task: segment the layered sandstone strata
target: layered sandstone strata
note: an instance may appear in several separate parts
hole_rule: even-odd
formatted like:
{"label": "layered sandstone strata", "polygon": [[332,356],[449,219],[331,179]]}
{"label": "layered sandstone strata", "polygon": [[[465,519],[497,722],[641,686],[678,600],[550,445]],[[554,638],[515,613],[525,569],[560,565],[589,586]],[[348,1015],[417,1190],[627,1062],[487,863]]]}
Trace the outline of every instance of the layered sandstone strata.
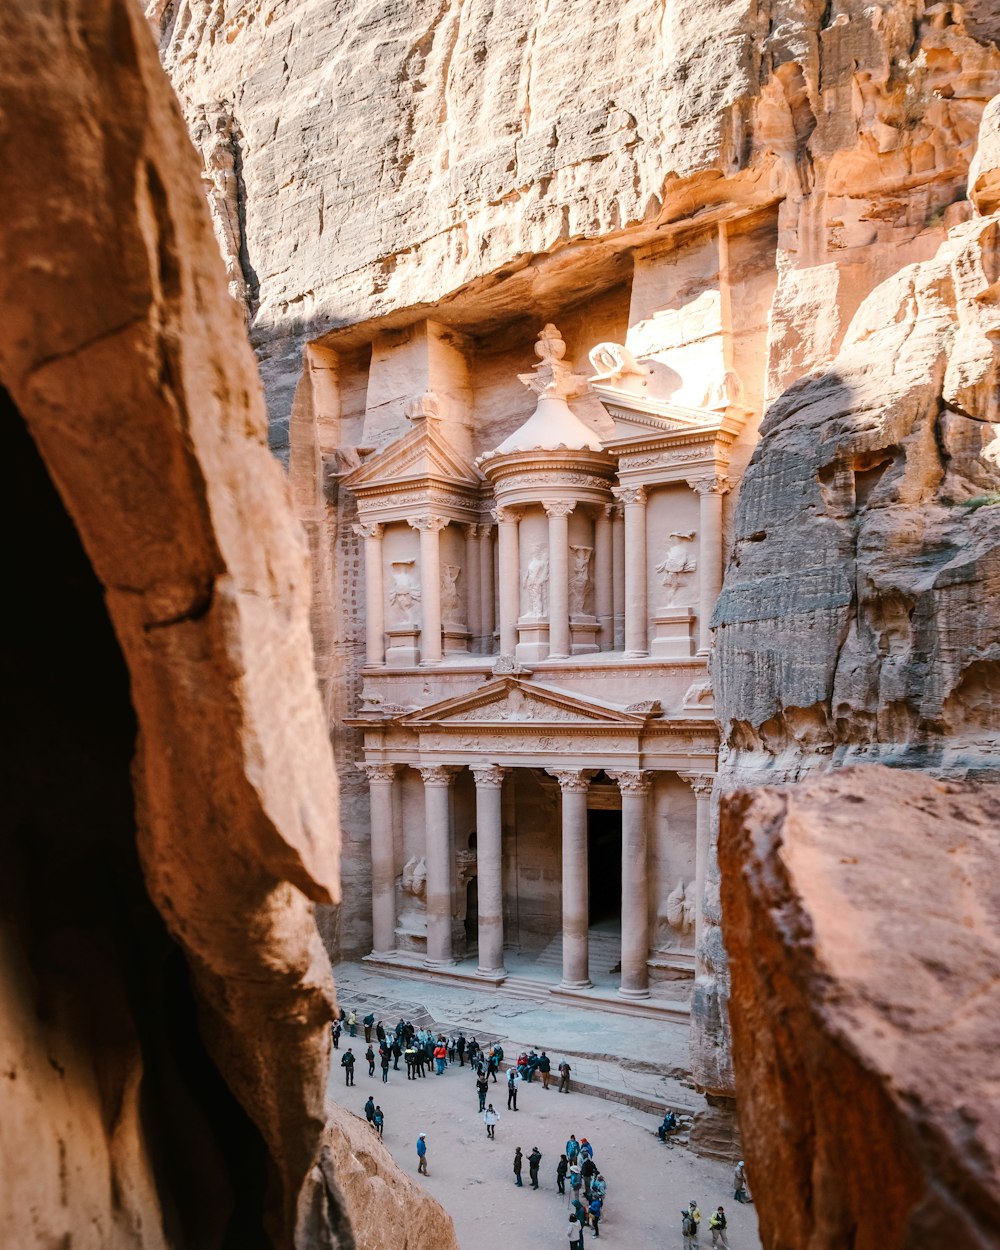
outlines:
{"label": "layered sandstone strata", "polygon": [[238,306],[230,299],[187,133],[143,17],[129,0],[55,6],[5,6],[0,14],[0,40],[9,52],[0,79],[5,191],[0,233],[0,288],[6,327],[0,343],[0,397],[10,478],[4,493],[18,504],[3,629],[3,678],[13,724],[5,738],[4,824],[0,836],[3,1121],[0,1125],[0,1241],[6,1246],[143,1247],[232,1244],[313,1247],[350,1244],[342,1222],[329,1237],[310,1230],[343,1210],[330,1169],[313,1169],[322,1134],[333,988],[312,905],[338,899],[336,779],[311,659],[306,551],[281,470],[267,449],[263,397]]}
{"label": "layered sandstone strata", "polygon": [[731,1015],[743,1142],[765,1246],[913,1250],[950,1242],[983,1250],[998,1244],[1000,1165],[997,1094],[1000,1080],[995,1028],[1000,1011],[996,830],[1000,825],[1000,785],[935,780],[914,772],[857,766],[790,788],[742,792],[724,803],[719,846],[732,981]]}

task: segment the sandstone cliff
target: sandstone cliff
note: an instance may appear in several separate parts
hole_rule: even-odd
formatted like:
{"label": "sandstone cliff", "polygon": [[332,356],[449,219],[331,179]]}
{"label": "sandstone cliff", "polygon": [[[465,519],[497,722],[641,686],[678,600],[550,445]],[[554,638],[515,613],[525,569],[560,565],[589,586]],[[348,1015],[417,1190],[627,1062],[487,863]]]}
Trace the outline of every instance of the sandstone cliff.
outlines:
{"label": "sandstone cliff", "polygon": [[333,988],[312,905],[338,899],[336,779],[311,661],[306,551],[282,472],[267,449],[263,397],[238,306],[230,299],[186,130],[142,15],[129,0],[0,9],[2,155],[6,178],[0,232],[0,404],[7,451],[5,493],[16,505],[1,646],[7,714],[0,856],[0,1066],[5,1094],[0,1129],[0,1243],[11,1248],[350,1245],[342,1220],[329,1238],[312,1237],[310,1220],[343,1210],[331,1173],[313,1169],[322,1130]]}
{"label": "sandstone cliff", "polygon": [[750,939],[729,941],[733,987],[731,1013],[743,1140],[765,1248],[920,1250],[945,1242],[980,1248],[995,1247],[1000,1226],[1000,1140],[996,1096],[1000,1075],[995,1035],[1000,1003],[995,841],[1000,815],[1000,786],[932,779],[911,771],[858,766],[788,789],[765,789],[739,795],[724,807],[719,845],[726,930]]}

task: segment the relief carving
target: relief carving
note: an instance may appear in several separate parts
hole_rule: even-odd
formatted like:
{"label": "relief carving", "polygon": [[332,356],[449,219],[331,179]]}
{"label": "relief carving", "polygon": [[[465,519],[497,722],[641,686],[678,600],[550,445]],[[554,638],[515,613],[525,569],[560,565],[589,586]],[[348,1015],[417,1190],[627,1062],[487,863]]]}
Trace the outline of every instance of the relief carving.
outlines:
{"label": "relief carving", "polygon": [[443,621],[450,623],[458,623],[464,620],[464,609],[458,589],[457,582],[461,572],[461,566],[446,564],[441,567],[441,606]]}
{"label": "relief carving", "polygon": [[591,562],[593,554],[593,548],[585,546],[570,546],[571,566],[569,582],[569,603],[571,616],[580,616],[589,614],[589,600],[592,583],[591,578]]}
{"label": "relief carving", "polygon": [[388,598],[395,624],[399,626],[416,625],[414,618],[416,606],[420,601],[421,595],[419,582],[414,572],[415,560],[392,561],[393,581]]}
{"label": "relief carving", "polygon": [[681,532],[675,531],[670,534],[671,544],[668,548],[664,560],[656,566],[656,572],[662,574],[662,580],[666,595],[663,606],[673,606],[677,601],[678,593],[690,574],[696,571],[697,564],[690,545],[695,538],[695,531]]}
{"label": "relief carving", "polygon": [[657,917],[655,943],[658,949],[667,949],[678,944],[678,940],[691,934],[696,925],[696,900],[690,883],[686,883],[681,879],[665,900],[664,910]]}
{"label": "relief carving", "polygon": [[545,618],[547,607],[547,595],[549,576],[549,566],[547,554],[542,546],[536,545],[533,549],[525,572],[522,579],[523,603],[523,613],[526,618]]}

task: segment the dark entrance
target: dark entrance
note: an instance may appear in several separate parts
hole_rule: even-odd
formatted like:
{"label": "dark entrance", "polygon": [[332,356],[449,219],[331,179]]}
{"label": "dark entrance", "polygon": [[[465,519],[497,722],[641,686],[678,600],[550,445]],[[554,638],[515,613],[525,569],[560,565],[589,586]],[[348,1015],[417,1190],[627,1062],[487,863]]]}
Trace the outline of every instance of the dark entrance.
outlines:
{"label": "dark entrance", "polygon": [[470,951],[478,946],[478,878],[472,877],[467,884],[465,926],[466,950]]}
{"label": "dark entrance", "polygon": [[589,924],[593,926],[609,920],[620,922],[622,878],[621,855],[622,821],[620,810],[588,810],[589,892]]}

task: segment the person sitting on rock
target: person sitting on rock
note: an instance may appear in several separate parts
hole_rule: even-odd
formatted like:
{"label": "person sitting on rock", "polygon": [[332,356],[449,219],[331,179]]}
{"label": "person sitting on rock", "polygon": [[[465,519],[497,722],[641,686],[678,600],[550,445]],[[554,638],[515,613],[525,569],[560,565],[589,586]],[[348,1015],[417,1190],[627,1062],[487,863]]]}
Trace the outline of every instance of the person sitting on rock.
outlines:
{"label": "person sitting on rock", "polygon": [[674,1112],[668,1109],[666,1112],[663,1120],[657,1131],[660,1141],[665,1143],[667,1135],[676,1131],[679,1126],[678,1118]]}

